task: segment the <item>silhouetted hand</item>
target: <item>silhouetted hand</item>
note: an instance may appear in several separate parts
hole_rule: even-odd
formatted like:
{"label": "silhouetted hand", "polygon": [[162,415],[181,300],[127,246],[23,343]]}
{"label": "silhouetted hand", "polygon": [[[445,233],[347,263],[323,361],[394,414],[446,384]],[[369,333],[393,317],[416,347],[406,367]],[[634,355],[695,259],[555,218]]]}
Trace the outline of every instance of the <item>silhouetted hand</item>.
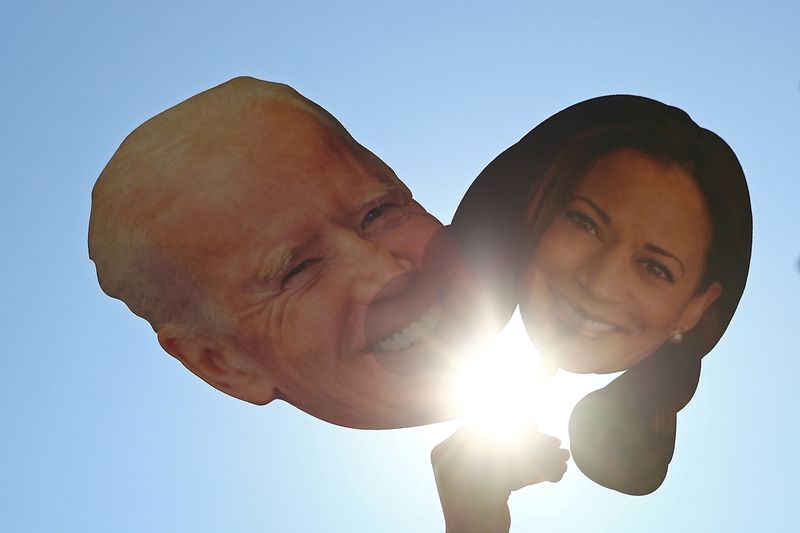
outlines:
{"label": "silhouetted hand", "polygon": [[543,481],[559,482],[566,470],[569,451],[560,448],[560,439],[539,433],[533,426],[516,434],[512,440],[500,439],[487,434],[472,426],[466,425],[432,450],[431,458],[448,533],[472,532],[479,533],[507,532],[510,527],[510,518],[507,501],[511,491]]}

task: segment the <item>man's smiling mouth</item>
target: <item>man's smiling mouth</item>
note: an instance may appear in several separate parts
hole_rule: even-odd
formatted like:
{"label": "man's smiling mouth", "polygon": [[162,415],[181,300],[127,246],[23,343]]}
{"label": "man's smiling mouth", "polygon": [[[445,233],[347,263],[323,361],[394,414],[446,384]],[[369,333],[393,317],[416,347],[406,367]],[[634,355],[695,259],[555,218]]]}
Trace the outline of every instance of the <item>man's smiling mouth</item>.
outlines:
{"label": "man's smiling mouth", "polygon": [[617,325],[591,318],[581,310],[577,308],[561,297],[555,295],[555,300],[562,311],[562,315],[568,325],[582,335],[588,337],[601,337],[621,329]]}
{"label": "man's smiling mouth", "polygon": [[375,343],[373,347],[375,352],[383,352],[401,350],[409,347],[419,342],[428,336],[431,332],[435,330],[442,318],[441,306],[437,303],[432,306],[417,319],[410,323],[401,330]]}

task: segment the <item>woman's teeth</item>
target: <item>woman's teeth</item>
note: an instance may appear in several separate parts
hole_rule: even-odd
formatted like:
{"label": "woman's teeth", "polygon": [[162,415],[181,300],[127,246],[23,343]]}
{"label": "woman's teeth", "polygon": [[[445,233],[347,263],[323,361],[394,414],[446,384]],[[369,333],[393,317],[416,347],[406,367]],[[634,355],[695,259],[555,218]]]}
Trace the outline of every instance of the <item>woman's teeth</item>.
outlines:
{"label": "woman's teeth", "polygon": [[406,348],[418,342],[423,338],[430,334],[438,325],[441,319],[441,310],[439,304],[434,304],[430,309],[423,314],[415,321],[409,324],[402,330],[376,343],[378,351],[392,351]]}
{"label": "woman's teeth", "polygon": [[596,336],[618,329],[615,325],[590,319],[567,302],[560,298],[556,298],[559,305],[567,318],[575,328],[582,334],[588,336]]}

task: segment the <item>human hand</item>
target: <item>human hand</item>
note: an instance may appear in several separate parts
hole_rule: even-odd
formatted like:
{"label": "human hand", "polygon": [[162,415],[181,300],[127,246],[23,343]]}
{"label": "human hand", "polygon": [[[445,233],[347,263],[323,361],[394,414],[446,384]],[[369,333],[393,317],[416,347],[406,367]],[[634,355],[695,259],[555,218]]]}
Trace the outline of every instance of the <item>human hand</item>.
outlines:
{"label": "human hand", "polygon": [[454,533],[462,531],[481,532],[509,531],[510,518],[506,502],[511,492],[525,486],[545,481],[558,482],[566,471],[569,451],[559,448],[561,440],[541,433],[532,426],[520,431],[513,440],[504,440],[496,438],[471,425],[465,425],[449,438],[435,447],[430,454],[448,533]]}

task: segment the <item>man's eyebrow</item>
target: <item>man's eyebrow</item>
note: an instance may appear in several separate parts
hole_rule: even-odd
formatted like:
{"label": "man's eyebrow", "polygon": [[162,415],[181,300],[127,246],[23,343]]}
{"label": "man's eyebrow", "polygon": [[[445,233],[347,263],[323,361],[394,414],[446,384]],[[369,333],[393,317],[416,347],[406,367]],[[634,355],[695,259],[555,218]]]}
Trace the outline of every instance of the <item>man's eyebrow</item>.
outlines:
{"label": "man's eyebrow", "polygon": [[675,260],[681,267],[682,275],[685,274],[685,268],[682,262],[673,254],[658,246],[651,243],[645,243],[644,248],[657,254],[664,256],[669,257]]}
{"label": "man's eyebrow", "polygon": [[267,253],[260,263],[258,274],[260,280],[266,283],[270,282],[278,275],[286,270],[291,263],[294,255],[293,251],[289,245],[285,243],[281,243]]}
{"label": "man's eyebrow", "polygon": [[376,201],[376,200],[396,191],[400,190],[397,186],[391,183],[383,182],[379,182],[376,187],[369,191],[352,209],[353,214],[357,213]]}
{"label": "man's eyebrow", "polygon": [[609,215],[605,211],[592,201],[585,197],[576,195],[571,198],[571,200],[578,200],[582,201],[586,203],[595,210],[602,220],[607,224],[611,224],[611,219]]}

